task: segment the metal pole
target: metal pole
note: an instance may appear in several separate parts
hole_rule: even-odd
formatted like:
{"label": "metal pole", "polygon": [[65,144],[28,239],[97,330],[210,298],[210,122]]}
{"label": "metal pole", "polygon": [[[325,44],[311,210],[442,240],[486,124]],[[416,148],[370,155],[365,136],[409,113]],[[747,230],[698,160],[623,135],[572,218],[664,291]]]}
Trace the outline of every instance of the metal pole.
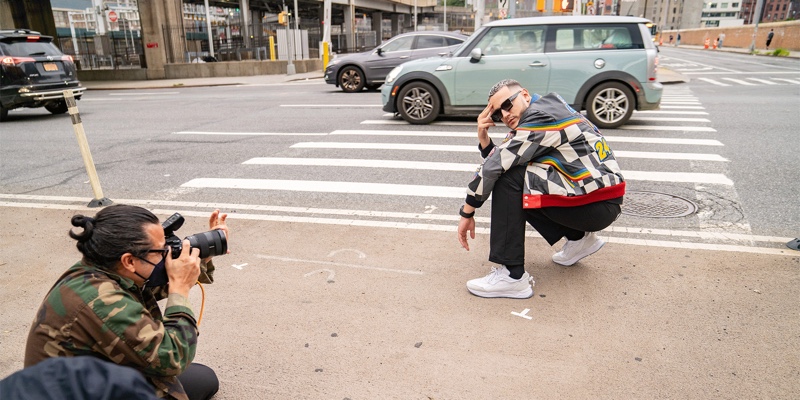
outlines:
{"label": "metal pole", "polygon": [[476,0],[476,5],[474,23],[474,30],[477,31],[481,26],[483,21],[483,17],[485,10],[485,0]]}
{"label": "metal pole", "polygon": [[448,30],[447,25],[447,0],[443,0],[444,5],[443,26],[443,30],[446,31]]}
{"label": "metal pole", "polygon": [[758,25],[760,20],[763,3],[764,2],[760,0],[756,0],[757,3],[756,6],[755,14],[753,18],[755,22],[755,26],[751,43],[749,50],[751,53],[755,51],[757,33],[758,29]]}
{"label": "metal pole", "polygon": [[[293,40],[295,35],[299,35],[299,20],[298,1],[294,0],[294,11],[295,31],[293,34]],[[293,43],[293,51],[295,55],[295,58],[297,58],[296,47]],[[303,54],[301,50],[301,57],[302,55]],[[302,47],[302,44],[299,45]]]}
{"label": "metal pole", "polygon": [[[287,56],[288,60],[287,69],[287,75],[293,75],[297,72],[293,63],[294,44],[294,40],[293,35],[290,35],[291,31],[290,26],[291,24],[287,22],[286,26],[287,38]],[[283,7],[283,11],[288,14],[288,8],[284,3]]]}
{"label": "metal pole", "polygon": [[215,57],[214,51],[212,29],[210,14],[209,1],[205,0],[205,11],[206,17],[207,33],[207,37],[209,44],[209,53],[211,57]]}
{"label": "metal pole", "polygon": [[104,197],[103,193],[86,137],[75,99],[72,90],[64,90],[63,94],[72,122],[73,127],[80,150],[93,192],[94,198],[88,205],[88,207],[97,207],[109,205],[113,203],[110,199]]}
{"label": "metal pole", "polygon": [[414,0],[414,31],[417,31],[417,0]]}

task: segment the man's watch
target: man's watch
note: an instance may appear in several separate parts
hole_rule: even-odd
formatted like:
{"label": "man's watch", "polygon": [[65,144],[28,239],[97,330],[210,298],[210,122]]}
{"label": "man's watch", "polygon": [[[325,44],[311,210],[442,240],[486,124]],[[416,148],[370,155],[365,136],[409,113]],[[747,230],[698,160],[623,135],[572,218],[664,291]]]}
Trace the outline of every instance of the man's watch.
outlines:
{"label": "man's watch", "polygon": [[459,210],[459,213],[461,217],[466,218],[473,218],[475,213],[475,211],[474,211],[470,213],[466,213],[464,210],[464,206],[462,205]]}

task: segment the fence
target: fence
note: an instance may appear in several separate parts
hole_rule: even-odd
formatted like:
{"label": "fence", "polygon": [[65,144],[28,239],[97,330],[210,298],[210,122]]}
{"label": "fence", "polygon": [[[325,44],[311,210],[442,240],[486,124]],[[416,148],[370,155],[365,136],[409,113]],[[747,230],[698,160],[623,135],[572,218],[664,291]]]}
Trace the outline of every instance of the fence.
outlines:
{"label": "fence", "polygon": [[62,52],[73,57],[79,70],[137,68],[141,68],[143,50],[141,36],[138,31],[115,31],[109,32],[105,35],[97,35],[92,31],[81,30],[75,32],[75,36],[65,35],[60,32],[55,42]]}

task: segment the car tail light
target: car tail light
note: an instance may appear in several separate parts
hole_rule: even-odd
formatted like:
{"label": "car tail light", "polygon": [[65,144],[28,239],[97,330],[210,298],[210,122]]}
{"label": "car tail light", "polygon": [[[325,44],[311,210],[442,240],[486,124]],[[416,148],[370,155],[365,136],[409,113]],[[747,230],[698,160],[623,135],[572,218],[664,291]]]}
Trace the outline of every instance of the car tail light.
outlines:
{"label": "car tail light", "polygon": [[649,81],[657,81],[657,72],[659,63],[659,59],[657,55],[654,58],[653,68],[652,72],[648,78]]}
{"label": "car tail light", "polygon": [[25,62],[35,62],[35,58],[25,57],[4,57],[0,63],[7,66],[12,66],[19,65]]}
{"label": "car tail light", "polygon": [[61,59],[62,61],[66,61],[73,62],[73,58],[71,56],[67,55],[63,55]]}
{"label": "car tail light", "polygon": [[27,39],[28,42],[36,42],[40,40],[40,36],[28,36]]}

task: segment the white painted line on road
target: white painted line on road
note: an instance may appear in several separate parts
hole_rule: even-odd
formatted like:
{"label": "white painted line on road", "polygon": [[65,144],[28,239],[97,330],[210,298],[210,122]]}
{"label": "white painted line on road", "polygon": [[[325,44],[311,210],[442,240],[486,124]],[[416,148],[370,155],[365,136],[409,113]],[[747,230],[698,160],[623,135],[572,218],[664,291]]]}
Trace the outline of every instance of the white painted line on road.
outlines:
{"label": "white painted line on road", "polygon": [[691,63],[692,65],[710,68],[726,71],[728,71],[728,73],[736,73],[740,71],[738,71],[726,68],[723,68],[715,65],[711,65],[700,63],[695,61],[687,60],[675,57],[671,57],[667,58],[670,60],[674,60],[685,63]]}
{"label": "white painted line on road", "polygon": [[[365,120],[360,123],[366,125],[405,125],[410,126],[412,125],[403,120]],[[428,125],[449,126],[476,126],[476,122],[456,121],[434,121]]]}
{"label": "white painted line on road", "polygon": [[283,104],[278,107],[295,108],[363,108],[382,107],[382,104],[293,104],[283,105]]}
{"label": "white painted line on road", "polygon": [[[604,231],[603,237],[607,242],[656,247],[751,253],[773,255],[784,255],[796,257],[800,254],[796,250],[728,245],[719,245],[702,243],[624,238],[609,236],[607,232],[632,232],[643,234],[667,235],[677,237],[687,237],[702,238],[703,232],[656,230],[644,228],[627,228],[613,227]],[[333,225],[435,231],[451,234],[454,230],[454,224],[444,225],[362,220],[265,215],[259,214],[229,213],[228,219],[256,220],[278,222],[309,223]],[[204,208],[204,211],[150,209],[155,214],[167,216],[177,211],[186,216],[201,218],[207,218],[209,209],[233,209],[240,210],[266,207],[267,206],[147,200],[117,199],[119,204],[130,204],[146,206],[156,204],[178,207]],[[59,204],[0,202],[0,207],[66,210],[93,213],[98,209],[79,205]],[[725,234],[727,242],[731,239],[758,242],[774,242],[782,245],[794,239],[749,235]],[[0,194],[0,198],[11,198],[23,200],[74,201],[86,202],[86,198],[52,196],[8,195]],[[489,228],[475,228],[476,234],[489,235]],[[526,237],[540,237],[536,232],[526,231]],[[307,209],[309,213],[325,213],[320,209]],[[393,270],[390,272],[400,272],[404,270]],[[414,217],[419,214],[407,214]],[[334,210],[339,212],[349,210]],[[423,273],[418,271],[409,273]]]}
{"label": "white painted line on road", "polygon": [[735,183],[723,174],[703,173],[666,172],[642,171],[638,171],[624,170],[623,175],[626,180],[643,181],[670,182],[677,183],[677,182],[688,183],[718,184],[731,186]]}
{"label": "white painted line on road", "polygon": [[639,114],[673,114],[694,115],[708,115],[708,112],[700,111],[678,111],[656,110],[651,110],[647,111],[638,111],[633,114],[634,117]]}
{"label": "white painted line on road", "polygon": [[261,190],[278,190],[323,193],[350,193],[401,196],[435,197],[444,198],[464,198],[466,194],[466,187],[455,187],[397,184],[336,181],[273,180],[269,179],[203,178],[197,178],[184,183],[180,187],[242,189]]}
{"label": "white painted line on road", "polygon": [[765,84],[770,85],[779,85],[776,83],[765,79],[753,78],[745,78],[747,79]]}
{"label": "white painted line on road", "polygon": [[666,122],[710,122],[710,120],[703,118],[691,118],[669,117],[639,117],[635,115],[629,120],[633,121]]}
{"label": "white painted line on road", "polygon": [[532,317],[527,315],[527,313],[531,310],[527,308],[520,312],[516,312],[512,311],[511,314],[517,316],[525,318],[525,319],[532,320]]}
{"label": "white painted line on road", "polygon": [[729,84],[723,83],[712,79],[704,78],[696,78],[699,80],[714,84],[714,85],[723,86],[732,86]]}
{"label": "white painted line on road", "polygon": [[684,126],[668,126],[646,125],[624,125],[616,129],[625,130],[651,130],[656,131],[660,130],[669,131],[681,131],[704,132],[716,132],[716,130],[712,128],[708,127]]}
{"label": "white painted line on road", "polygon": [[682,106],[666,105],[666,106],[662,104],[660,107],[662,109],[682,109],[699,110],[706,109],[702,106]]}
{"label": "white painted line on road", "polygon": [[661,101],[660,105],[661,104],[668,105],[686,105],[693,106],[700,105],[702,104],[698,101]]}
{"label": "white painted line on road", "polygon": [[730,78],[726,77],[724,77],[720,79],[722,79],[733,82],[738,84],[750,86],[756,86],[756,84],[739,79]]}
{"label": "white painted line on road", "polygon": [[[287,262],[317,264],[331,266],[347,267],[351,268],[387,272],[415,275],[424,275],[424,272],[415,270],[394,269],[374,266],[351,264],[325,261],[315,260],[301,259],[264,255],[259,254],[255,256],[264,259]],[[313,274],[315,272],[320,272],[317,270],[305,275]]]}
{"label": "white painted line on road", "polygon": [[[399,150],[422,151],[451,152],[476,152],[475,146],[455,145],[440,145],[418,144],[392,143],[363,143],[341,142],[299,142],[289,147],[293,148],[334,149],[359,149],[382,150]],[[716,161],[728,161],[717,154],[683,153],[655,152],[623,151],[619,150],[614,152],[615,156],[619,158],[640,158],[663,159],[697,160]]]}
{"label": "white painted line on road", "polygon": [[172,132],[172,134],[183,135],[230,135],[237,136],[235,135],[252,136],[327,136],[327,133],[301,133],[279,132],[215,132],[193,131],[183,131],[179,132]]}
{"label": "white painted line on road", "polygon": [[800,84],[800,81],[798,80],[787,79],[781,78],[772,78],[775,80],[783,81],[788,82],[794,84]]}
{"label": "white painted line on road", "polygon": [[129,93],[108,93],[109,96],[143,96],[148,95],[146,96],[155,95],[171,95],[180,94],[180,92],[133,92]]}
{"label": "white painted line on road", "polygon": [[246,161],[242,164],[269,165],[317,166],[344,167],[383,168],[400,169],[425,170],[474,172],[479,164],[431,162],[401,161],[395,160],[353,159],[297,158],[276,158],[258,157]]}
{"label": "white painted line on road", "polygon": [[[403,131],[381,130],[337,130],[330,133],[330,135],[380,136],[410,136],[433,137],[461,137],[472,138],[476,137],[476,132],[456,132],[434,131]],[[690,139],[637,137],[605,136],[606,140],[610,142],[643,143],[665,144],[688,145],[699,145],[724,146],[719,140],[706,139]],[[503,139],[507,135],[504,133],[491,133],[490,137],[498,139]]]}
{"label": "white painted line on road", "polygon": [[105,102],[110,101],[126,101],[135,100],[137,99],[123,98],[87,98],[86,95],[82,95],[84,96],[79,100],[83,102],[86,101],[101,101]]}
{"label": "white painted line on road", "polygon": [[699,161],[711,161],[724,162],[729,160],[717,154],[689,153],[652,152],[630,151],[615,150],[613,152],[616,158],[633,158],[656,159],[686,160]]}

